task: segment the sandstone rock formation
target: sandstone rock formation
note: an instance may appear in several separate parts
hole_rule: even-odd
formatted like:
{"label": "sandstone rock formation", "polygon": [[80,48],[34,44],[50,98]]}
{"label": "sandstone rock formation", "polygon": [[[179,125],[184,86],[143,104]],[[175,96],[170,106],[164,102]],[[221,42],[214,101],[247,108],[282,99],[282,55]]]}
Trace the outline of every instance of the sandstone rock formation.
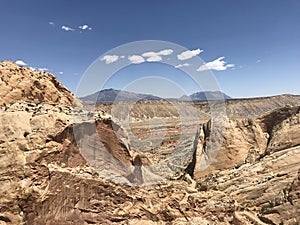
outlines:
{"label": "sandstone rock formation", "polygon": [[81,106],[80,100],[78,99],[60,83],[56,77],[50,73],[46,72],[36,71],[26,67],[19,66],[12,62],[8,61],[0,62],[0,105],[12,103],[19,100],[25,101],[31,103],[40,103],[44,102],[53,103],[71,106],[72,105],[77,106]]}
{"label": "sandstone rock formation", "polygon": [[[4,104],[0,110],[0,224],[86,224],[241,224],[298,224],[300,220],[300,128],[300,111],[297,102],[280,105],[276,109],[272,106],[256,113],[250,99],[248,101],[250,110],[242,99],[243,109],[253,112],[250,116],[234,115],[230,114],[217,120],[210,120],[208,112],[199,107],[204,117],[185,121],[186,129],[180,125],[180,118],[171,109],[169,115],[162,109],[157,115],[147,116],[147,110],[154,102],[148,102],[147,106],[138,105],[129,124],[137,138],[133,138],[124,127],[105,113],[109,107],[97,108],[92,113],[89,107],[78,109],[71,107],[71,102],[75,99],[64,89],[54,89],[53,95],[67,95],[57,99],[43,94],[38,87],[31,89],[24,85],[16,87],[22,92],[22,86],[29,95],[20,99],[19,91],[0,99]],[[163,136],[159,145],[147,145],[148,130],[152,117],[156,117],[166,125],[152,123],[152,129],[155,133],[153,142]],[[10,72],[6,72],[1,81],[6,80],[5,90],[12,86]],[[22,74],[30,69],[15,67],[15,71]],[[218,128],[219,122],[225,130],[212,129],[212,124]],[[160,101],[156,107],[163,107],[164,102]],[[216,149],[217,143],[221,143],[220,149]],[[52,80],[46,87],[52,87]],[[36,93],[44,96],[38,99]],[[196,123],[197,130],[191,130]],[[139,146],[147,148],[142,152]],[[32,103],[37,97],[38,102]],[[35,71],[33,76],[38,75]]]}

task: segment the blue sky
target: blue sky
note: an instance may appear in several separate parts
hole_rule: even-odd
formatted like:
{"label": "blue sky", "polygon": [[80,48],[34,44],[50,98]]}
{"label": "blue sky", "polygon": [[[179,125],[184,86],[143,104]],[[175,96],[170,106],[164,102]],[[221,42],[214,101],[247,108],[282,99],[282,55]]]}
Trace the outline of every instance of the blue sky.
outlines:
{"label": "blue sky", "polygon": [[[21,60],[29,66],[37,68],[46,68],[57,76],[64,85],[74,92],[84,72],[92,62],[109,50],[126,43],[144,40],[160,40],[177,43],[191,50],[204,50],[197,55],[207,62],[211,62],[223,56],[223,61],[234,66],[221,71],[213,70],[221,90],[233,97],[248,97],[274,95],[286,93],[300,94],[300,25],[300,0],[212,0],[178,1],[174,0],[132,1],[117,0],[101,1],[76,1],[53,0],[49,1],[13,0],[1,0],[0,15],[1,24],[0,47],[0,60]],[[118,72],[120,79],[107,85],[117,88],[121,88],[133,79],[138,79],[141,73],[146,71],[148,75],[163,76],[172,79],[180,84],[184,83],[185,92],[189,94],[198,90],[193,84],[189,84],[183,72],[171,67],[146,62],[142,64],[132,65]],[[151,91],[151,85],[156,88],[162,85],[160,94],[167,96],[168,92],[161,83],[153,84],[149,81],[137,86],[142,90]],[[175,91],[168,94],[175,96]]]}

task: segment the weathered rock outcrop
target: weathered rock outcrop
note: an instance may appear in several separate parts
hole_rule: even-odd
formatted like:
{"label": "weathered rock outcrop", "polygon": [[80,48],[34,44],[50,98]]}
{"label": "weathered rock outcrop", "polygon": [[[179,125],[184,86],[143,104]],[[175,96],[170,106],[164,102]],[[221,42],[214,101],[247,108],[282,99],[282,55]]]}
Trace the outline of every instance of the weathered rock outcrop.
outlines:
{"label": "weathered rock outcrop", "polygon": [[[246,163],[253,163],[266,151],[268,142],[268,133],[264,132],[258,123],[254,120],[249,118],[241,119],[232,119],[224,118],[225,122],[225,128],[222,134],[215,133],[211,134],[211,127],[210,123],[204,124],[201,130],[201,133],[196,155],[197,161],[195,168],[195,177],[199,177],[204,176],[212,172],[216,172],[225,169],[238,167]],[[217,151],[217,153],[211,164],[207,168],[203,168],[202,165],[206,161],[201,159],[210,159],[212,151]],[[222,143],[218,147],[215,143]]]}
{"label": "weathered rock outcrop", "polygon": [[80,106],[82,105],[79,99],[78,99],[68,90],[61,84],[55,76],[50,73],[46,72],[36,71],[26,67],[19,66],[12,62],[8,61],[0,62],[0,105],[6,104],[13,103],[17,101],[24,101],[35,104],[44,102],[48,103],[52,103],[71,106]]}
{"label": "weathered rock outcrop", "polygon": [[264,131],[269,134],[268,149],[268,153],[273,152],[292,147],[300,145],[300,137],[299,133],[300,127],[300,107],[292,107],[288,106],[290,107],[285,107],[266,114],[259,118],[259,122],[260,122]]}
{"label": "weathered rock outcrop", "polygon": [[[226,120],[224,133],[216,140],[212,139],[217,134],[211,134],[211,127],[210,122],[203,125],[201,132],[196,156],[197,158],[197,164],[195,168],[195,176],[198,177],[204,176],[214,171],[215,172],[230,168],[238,167],[246,163],[253,163],[271,153],[300,145],[300,137],[299,133],[300,125],[300,108],[287,106],[264,114],[258,118],[227,118]],[[209,158],[212,150],[214,150],[214,142],[223,142],[213,162],[204,170],[199,169],[201,166],[199,159],[204,157]]]}
{"label": "weathered rock outcrop", "polygon": [[254,163],[247,163],[236,169],[226,169],[216,173],[212,173],[204,178],[198,180],[198,188],[201,190],[217,190],[232,198],[238,203],[239,207],[238,211],[234,215],[235,224],[249,224],[244,221],[255,222],[258,224],[295,224],[300,221],[300,205],[298,204],[299,198],[299,172],[300,146],[294,148],[286,149],[269,155]]}
{"label": "weathered rock outcrop", "polygon": [[[234,212],[232,223],[237,224],[296,224],[300,221],[299,188],[300,157],[299,122],[299,107],[292,107],[288,106],[265,114],[256,119],[229,119],[227,125],[222,146],[219,151],[217,156],[210,166],[205,171],[199,171],[195,168],[195,178],[198,183],[198,189],[206,191],[211,190],[218,190],[231,197],[239,203],[239,211]],[[204,125],[202,137],[199,142],[196,157],[200,157],[204,154],[210,154],[205,151],[205,147],[210,140],[211,135],[208,127]]]}

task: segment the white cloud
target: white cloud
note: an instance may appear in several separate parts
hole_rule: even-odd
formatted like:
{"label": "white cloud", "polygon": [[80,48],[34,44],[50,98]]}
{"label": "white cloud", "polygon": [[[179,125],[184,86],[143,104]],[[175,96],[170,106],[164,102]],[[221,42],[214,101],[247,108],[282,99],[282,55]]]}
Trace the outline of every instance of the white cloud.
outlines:
{"label": "white cloud", "polygon": [[62,73],[64,72],[59,72],[60,75],[64,74]]}
{"label": "white cloud", "polygon": [[131,55],[133,56],[129,56],[128,58],[131,62],[131,63],[135,64],[139,64],[145,62],[144,58],[142,56],[138,55]]}
{"label": "white cloud", "polygon": [[179,68],[191,66],[190,65],[189,63],[185,63],[183,64],[179,64],[175,66],[175,68]]}
{"label": "white cloud", "polygon": [[37,70],[43,72],[48,71],[48,68],[42,67],[44,68],[37,68]]}
{"label": "white cloud", "polygon": [[49,23],[49,25],[54,26],[55,26],[55,23],[51,21],[47,23]]}
{"label": "white cloud", "polygon": [[79,29],[84,30],[92,30],[92,29],[89,25],[85,24],[80,26],[79,25]]}
{"label": "white cloud", "polygon": [[35,67],[28,67],[33,71],[39,71],[43,72],[48,71],[48,68],[43,67],[39,68]]}
{"label": "white cloud", "polygon": [[16,63],[16,64],[20,66],[25,66],[28,64],[26,63],[25,62],[21,60],[18,60],[14,62]]}
{"label": "white cloud", "polygon": [[195,56],[201,54],[199,53],[203,52],[203,50],[197,49],[193,50],[188,50],[183,52],[178,55],[177,56],[178,59],[181,60],[186,60],[191,58]]}
{"label": "white cloud", "polygon": [[105,61],[106,64],[110,64],[116,62],[119,58],[119,56],[117,55],[105,55],[101,60],[101,61]]}
{"label": "white cloud", "polygon": [[171,55],[173,52],[173,50],[171,49],[164,49],[166,50],[162,50],[158,52],[159,55],[168,56],[166,55]]}
{"label": "white cloud", "polygon": [[222,71],[227,69],[228,68],[234,68],[235,65],[233,64],[226,64],[226,63],[223,59],[226,57],[219,57],[219,58],[211,62],[209,62],[201,66],[196,70],[198,71],[202,71],[211,70]]}
{"label": "white cloud", "polygon": [[76,30],[72,28],[64,25],[60,28],[66,31],[73,31]]}
{"label": "white cloud", "polygon": [[260,63],[261,61],[259,58],[256,62],[256,63]]}
{"label": "white cloud", "polygon": [[150,51],[152,52],[146,52],[141,55],[144,57],[154,57],[158,55],[158,53],[156,52]]}
{"label": "white cloud", "polygon": [[154,56],[153,56],[146,59],[147,62],[158,62],[162,60],[162,57],[158,55]]}
{"label": "white cloud", "polygon": [[85,30],[90,26],[87,25],[86,25],[79,26],[80,29]]}
{"label": "white cloud", "polygon": [[123,55],[119,57],[122,59],[124,59],[126,57]]}
{"label": "white cloud", "polygon": [[162,60],[162,58],[159,54],[158,52],[145,52],[147,53],[143,53],[142,56],[147,58],[146,61],[151,62],[157,62]]}
{"label": "white cloud", "polygon": [[141,55],[146,58],[147,58],[146,61],[149,62],[157,62],[162,60],[162,57],[160,56],[165,56],[169,55],[173,53],[173,50],[171,49],[164,49],[166,50],[162,50],[157,52],[150,51],[152,52],[146,52]]}

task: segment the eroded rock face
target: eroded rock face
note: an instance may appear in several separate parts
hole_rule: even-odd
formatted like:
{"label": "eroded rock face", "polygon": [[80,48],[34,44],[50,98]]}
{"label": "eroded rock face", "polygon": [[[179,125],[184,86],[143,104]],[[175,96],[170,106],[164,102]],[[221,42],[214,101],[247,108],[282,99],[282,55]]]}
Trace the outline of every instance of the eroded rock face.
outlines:
{"label": "eroded rock face", "polygon": [[[237,224],[249,224],[246,221],[258,224],[293,224],[300,221],[299,189],[300,148],[299,135],[299,107],[292,107],[288,106],[265,114],[256,119],[229,119],[224,138],[224,142],[216,158],[213,162],[206,170],[197,172],[197,167],[195,170],[195,178],[198,182],[198,189],[207,191],[212,189],[220,191],[236,200],[239,204],[240,210],[234,213],[232,223]],[[203,150],[207,142],[211,141],[209,137],[211,135],[206,126],[203,126],[204,131],[198,145],[199,157],[207,153]]]}
{"label": "eroded rock face", "polygon": [[300,138],[299,134],[300,126],[300,107],[284,107],[284,108],[276,110],[261,117],[259,120],[262,125],[263,129],[269,134],[268,153],[273,152],[292,147],[300,145]]}
{"label": "eroded rock face", "polygon": [[[75,165],[84,165],[85,161],[79,153],[75,146],[55,142],[47,140],[47,135],[56,133],[66,125],[70,123],[72,118],[70,108],[65,106],[61,106],[63,111],[56,113],[56,106],[45,104],[38,105],[18,102],[11,105],[8,105],[1,110],[1,120],[6,123],[1,123],[2,129],[0,145],[0,171],[1,175],[0,206],[0,220],[10,224],[22,224],[24,221],[24,215],[23,206],[21,202],[26,200],[30,196],[32,192],[37,192],[41,194],[47,186],[47,180],[49,176],[47,165],[51,162],[56,162],[63,166],[73,167]],[[21,116],[20,119],[15,117]],[[67,154],[60,154],[63,152]]]}
{"label": "eroded rock face", "polygon": [[[195,177],[199,177],[204,176],[212,172],[215,172],[230,168],[238,167],[246,163],[253,163],[266,151],[268,142],[268,134],[264,132],[258,123],[252,119],[233,119],[223,118],[226,120],[224,132],[221,134],[212,134],[210,130],[211,126],[209,124],[204,124],[201,130],[201,134],[197,150],[197,161],[195,169]],[[201,169],[203,164],[205,163],[205,159],[209,159],[212,150],[218,151],[212,162],[207,168]],[[219,146],[215,145],[215,142],[222,144]],[[203,158],[204,160],[199,160]]]}
{"label": "eroded rock face", "polygon": [[[212,135],[215,137],[219,135],[211,134],[211,129],[210,122],[203,125],[197,150],[197,164],[195,170],[195,176],[198,177],[204,176],[214,171],[219,171],[230,168],[238,167],[247,163],[253,163],[272,152],[274,152],[300,145],[299,133],[300,125],[300,111],[299,107],[284,107],[262,115],[258,118],[225,118],[226,122],[224,124],[226,128],[224,134],[220,135],[216,140],[212,139]],[[222,142],[221,148],[218,150],[218,154],[208,168],[201,170],[201,163],[199,159],[203,158],[209,158],[210,150],[207,149],[213,149],[214,142]]]}
{"label": "eroded rock face", "polygon": [[24,101],[37,104],[45,102],[71,106],[82,106],[81,102],[68,90],[61,84],[55,76],[47,72],[35,71],[31,69],[26,67],[22,67],[12,62],[8,61],[0,62],[0,105],[5,104],[13,103],[17,101]]}
{"label": "eroded rock face", "polygon": [[231,169],[223,170],[217,173],[213,173],[203,178],[198,180],[198,188],[201,190],[217,190],[223,193],[227,196],[231,196],[239,205],[239,211],[234,214],[235,220],[235,224],[245,224],[245,221],[256,222],[260,224],[292,224],[300,220],[300,215],[299,195],[296,197],[299,192],[299,169],[300,147],[286,149],[272,154],[265,157],[259,161],[252,164],[248,163],[236,169]]}

